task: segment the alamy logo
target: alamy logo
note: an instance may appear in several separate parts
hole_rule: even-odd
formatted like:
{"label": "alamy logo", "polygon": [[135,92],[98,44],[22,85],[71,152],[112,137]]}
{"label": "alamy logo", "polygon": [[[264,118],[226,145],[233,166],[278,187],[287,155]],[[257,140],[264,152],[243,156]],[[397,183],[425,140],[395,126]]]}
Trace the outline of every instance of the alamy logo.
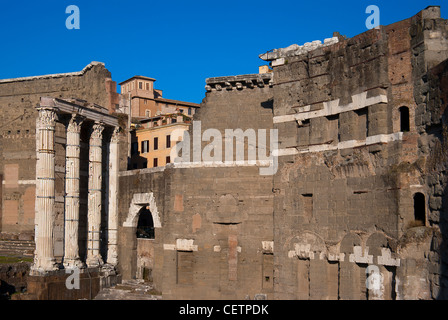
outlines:
{"label": "alamy logo", "polygon": [[71,269],[65,269],[66,274],[70,274],[71,272],[71,275],[67,277],[65,284],[67,289],[71,290],[74,289],[80,289],[80,272],[79,268],[75,268]]}
{"label": "alamy logo", "polygon": [[80,11],[78,6],[74,5],[68,5],[66,9],[65,13],[71,15],[67,17],[66,22],[66,28],[70,30],[73,29],[80,29]]}
{"label": "alamy logo", "polygon": [[365,13],[367,14],[371,13],[372,14],[368,16],[365,22],[366,28],[368,29],[372,29],[374,28],[379,29],[380,21],[380,10],[378,6],[374,5],[369,5],[366,9]]}
{"label": "alamy logo", "polygon": [[[264,129],[247,129],[244,131],[241,129],[224,129],[224,137],[220,130],[211,128],[207,129],[202,132],[201,125],[201,121],[193,121],[192,128],[192,147],[190,144],[190,132],[179,129],[174,130],[171,135],[171,141],[177,141],[182,138],[181,142],[177,143],[175,147],[171,151],[170,157],[174,160],[174,164],[223,164],[236,165],[243,164],[260,166],[259,171],[260,175],[273,175],[277,172],[278,160],[274,151],[278,150],[278,129],[270,129],[268,135],[268,130]],[[209,142],[203,149],[202,142]]]}

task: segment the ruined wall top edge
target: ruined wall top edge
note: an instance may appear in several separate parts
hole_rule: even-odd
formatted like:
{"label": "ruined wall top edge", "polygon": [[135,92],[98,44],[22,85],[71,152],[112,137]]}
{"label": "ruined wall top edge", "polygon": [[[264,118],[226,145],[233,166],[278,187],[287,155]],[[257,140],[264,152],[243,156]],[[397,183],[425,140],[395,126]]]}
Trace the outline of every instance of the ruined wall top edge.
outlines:
{"label": "ruined wall top edge", "polygon": [[26,81],[42,79],[55,78],[59,78],[73,76],[79,76],[83,75],[89,70],[95,66],[97,65],[101,65],[105,68],[105,64],[102,62],[93,61],[90,63],[80,71],[78,72],[65,73],[53,74],[43,75],[37,76],[23,77],[7,79],[0,79],[0,83],[18,82],[22,81]]}
{"label": "ruined wall top edge", "polygon": [[267,61],[275,60],[281,58],[301,55],[314,50],[318,48],[323,47],[329,46],[339,42],[339,37],[333,37],[331,38],[325,38],[323,44],[320,40],[316,40],[311,42],[307,42],[302,45],[293,44],[285,48],[273,49],[274,50],[259,55],[260,59]]}

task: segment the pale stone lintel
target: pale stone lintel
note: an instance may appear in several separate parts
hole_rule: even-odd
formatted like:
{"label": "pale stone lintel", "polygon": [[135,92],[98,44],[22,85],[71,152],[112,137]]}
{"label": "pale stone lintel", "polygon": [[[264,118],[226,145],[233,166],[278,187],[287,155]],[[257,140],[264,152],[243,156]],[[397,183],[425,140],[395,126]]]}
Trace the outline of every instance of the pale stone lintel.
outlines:
{"label": "pale stone lintel", "polygon": [[311,245],[309,244],[300,244],[296,243],[294,246],[294,250],[289,251],[288,253],[288,257],[291,258],[297,257],[300,259],[313,259],[315,258],[314,253],[311,249]]}
{"label": "pale stone lintel", "polygon": [[263,252],[268,253],[273,253],[274,249],[274,241],[262,241],[262,246]]}
{"label": "pale stone lintel", "polygon": [[361,246],[354,246],[355,247],[353,249],[354,253],[349,255],[349,261],[352,262],[356,263],[373,264],[373,255],[368,255],[368,249],[370,248],[366,247],[365,247],[364,251]]}
{"label": "pale stone lintel", "polygon": [[295,114],[288,115],[276,116],[272,119],[274,123],[280,123],[294,121],[300,121],[313,118],[335,115],[344,112],[356,110],[361,109],[368,106],[380,103],[388,103],[387,95],[380,95],[372,97],[367,98],[367,90],[358,94],[352,96],[352,102],[346,105],[339,106],[339,99],[333,100],[327,102],[323,102],[323,109],[315,111],[308,111],[312,108],[309,105],[300,107],[298,108],[299,113]]}
{"label": "pale stone lintel", "polygon": [[212,161],[190,162],[176,162],[169,165],[175,168],[200,168],[229,167],[245,167],[249,166],[264,167],[268,167],[272,166],[273,162],[272,160],[249,160],[247,161]]}
{"label": "pale stone lintel", "polygon": [[345,258],[345,254],[343,253],[338,253],[334,254],[332,253],[328,253],[327,258],[328,261],[340,261],[340,262],[344,261]]}
{"label": "pale stone lintel", "polygon": [[181,169],[186,168],[205,168],[228,167],[251,167],[249,166],[258,167],[272,167],[274,163],[272,160],[246,160],[242,161],[212,161],[190,162],[178,162],[167,164],[166,166],[154,168],[139,169],[124,171],[119,172],[119,176],[129,176],[149,173],[162,172],[167,168],[177,168]]}
{"label": "pale stone lintel", "polygon": [[398,141],[402,140],[403,134],[401,131],[396,133],[388,134],[381,134],[367,137],[366,140],[351,140],[340,142],[337,145],[325,144],[314,145],[301,148],[300,149],[295,147],[273,150],[272,154],[275,156],[285,156],[306,153],[319,152],[337,150],[343,149],[360,147],[367,146],[380,143],[388,143],[394,141]]}
{"label": "pale stone lintel", "polygon": [[285,64],[285,58],[278,58],[280,59],[273,60],[271,63],[272,67],[280,66]]}
{"label": "pale stone lintel", "polygon": [[399,267],[400,265],[400,259],[396,259],[392,258],[392,255],[390,249],[386,248],[381,248],[382,254],[382,256],[378,256],[377,259],[379,265],[391,266],[395,266]]}
{"label": "pale stone lintel", "polygon": [[[16,182],[20,185],[29,185],[36,184],[36,180],[19,180]],[[3,185],[9,183],[8,181],[4,180],[2,182]]]}
{"label": "pale stone lintel", "polygon": [[198,246],[193,244],[194,243],[194,239],[176,239],[176,244],[164,244],[163,246],[164,250],[171,250],[190,251],[198,251]]}

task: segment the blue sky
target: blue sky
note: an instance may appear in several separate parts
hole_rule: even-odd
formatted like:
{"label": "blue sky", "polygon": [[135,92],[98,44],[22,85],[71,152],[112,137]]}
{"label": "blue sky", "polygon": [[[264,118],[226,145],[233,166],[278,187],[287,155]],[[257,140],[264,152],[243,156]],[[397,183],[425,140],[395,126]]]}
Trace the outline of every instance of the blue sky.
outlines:
{"label": "blue sky", "polygon": [[[200,103],[205,96],[205,79],[210,77],[257,73],[259,65],[265,64],[257,55],[272,49],[331,37],[334,30],[351,37],[366,31],[365,22],[369,14],[364,13],[368,5],[377,5],[380,10],[380,24],[385,25],[408,18],[430,5],[440,5],[443,19],[448,17],[448,3],[444,1],[409,0],[377,1],[364,0],[344,1],[257,0],[237,1],[191,0],[187,1],[117,0],[68,0],[12,1],[0,0],[0,26],[1,30],[0,53],[0,79],[47,74],[79,71],[92,61],[103,61],[117,84],[135,75],[141,75],[156,78],[155,88],[162,89],[164,98]],[[80,30],[67,30],[65,23],[69,15],[64,12],[69,5],[77,5],[80,11]]]}

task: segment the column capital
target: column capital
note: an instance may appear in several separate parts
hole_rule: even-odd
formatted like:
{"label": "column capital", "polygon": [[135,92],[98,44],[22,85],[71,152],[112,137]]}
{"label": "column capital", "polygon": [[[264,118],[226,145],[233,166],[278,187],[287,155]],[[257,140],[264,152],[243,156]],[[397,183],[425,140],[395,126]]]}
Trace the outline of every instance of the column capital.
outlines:
{"label": "column capital", "polygon": [[67,129],[68,132],[80,133],[81,129],[81,126],[85,118],[86,117],[81,116],[78,114],[72,114],[72,116],[68,124]]}
{"label": "column capital", "polygon": [[102,139],[102,135],[103,131],[105,128],[105,124],[102,122],[96,121],[93,125],[91,129],[91,138],[98,139]]}
{"label": "column capital", "polygon": [[115,126],[111,136],[111,142],[114,143],[118,143],[119,141],[119,139],[120,127],[117,126],[116,128]]}
{"label": "column capital", "polygon": [[46,128],[51,129],[55,127],[55,123],[57,114],[57,110],[56,108],[46,107],[39,107],[37,110],[39,111],[38,120],[38,128]]}

